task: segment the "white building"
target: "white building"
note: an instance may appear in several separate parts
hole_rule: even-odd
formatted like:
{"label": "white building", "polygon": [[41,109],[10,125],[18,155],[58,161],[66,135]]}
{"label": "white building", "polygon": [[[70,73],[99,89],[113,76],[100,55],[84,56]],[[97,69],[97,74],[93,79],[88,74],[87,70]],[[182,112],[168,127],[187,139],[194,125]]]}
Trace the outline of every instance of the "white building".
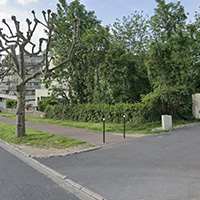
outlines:
{"label": "white building", "polygon": [[45,88],[37,89],[35,91],[35,107],[39,107],[38,106],[39,101],[43,100],[41,99],[49,96],[50,96],[50,94],[49,90],[44,87]]}
{"label": "white building", "polygon": [[[6,106],[6,100],[8,99],[15,100],[17,99],[16,94],[17,76],[14,75],[14,74],[10,74],[4,78],[0,83],[0,108],[5,108]],[[27,83],[26,88],[26,104],[35,107],[35,92],[37,89],[41,89],[41,78],[39,77],[36,78]],[[25,56],[25,62],[26,68],[29,72],[30,73],[34,74],[36,71],[40,70],[42,66],[41,65],[43,58],[42,56],[35,56],[29,57],[31,56]]]}

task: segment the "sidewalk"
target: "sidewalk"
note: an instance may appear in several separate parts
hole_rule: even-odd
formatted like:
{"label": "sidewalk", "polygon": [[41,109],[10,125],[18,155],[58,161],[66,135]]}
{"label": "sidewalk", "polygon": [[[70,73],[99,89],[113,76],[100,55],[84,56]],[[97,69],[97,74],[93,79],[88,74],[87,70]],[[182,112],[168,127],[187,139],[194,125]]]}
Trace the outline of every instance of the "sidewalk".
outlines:
{"label": "sidewalk", "polygon": [[[27,121],[26,124],[27,127],[30,128],[41,131],[44,131],[53,134],[65,136],[80,140],[85,141],[90,144],[97,145],[102,145],[102,133],[93,132],[89,130],[77,128],[73,128],[56,125],[54,125],[46,123],[38,123]],[[127,136],[126,140],[124,140],[122,134],[121,135],[112,133],[106,133],[106,144],[118,144],[123,143],[126,141],[132,140],[135,137]],[[0,116],[0,121],[5,123],[15,125],[15,120],[14,120]]]}

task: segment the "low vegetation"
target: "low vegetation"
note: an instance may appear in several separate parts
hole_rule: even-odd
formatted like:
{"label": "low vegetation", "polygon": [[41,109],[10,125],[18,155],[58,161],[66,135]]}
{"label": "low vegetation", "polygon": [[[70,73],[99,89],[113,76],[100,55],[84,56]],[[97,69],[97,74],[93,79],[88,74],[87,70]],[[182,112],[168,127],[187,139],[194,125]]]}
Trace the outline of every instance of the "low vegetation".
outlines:
{"label": "low vegetation", "polygon": [[38,131],[31,129],[27,129],[27,135],[23,137],[19,138],[16,138],[15,133],[15,126],[5,124],[5,123],[0,122],[0,139],[1,139],[9,143],[20,145],[25,145],[42,148],[52,148],[63,149],[77,146],[85,144],[85,142],[61,136],[57,136],[52,134],[45,133],[47,132]]}
{"label": "low vegetation", "polygon": [[[101,132],[102,130],[102,123],[101,121],[97,122],[86,122],[67,120],[63,120],[44,118],[27,115],[27,120],[32,122],[35,123],[40,123],[53,124],[61,126],[68,127],[81,128],[97,132]],[[161,125],[160,121],[156,121],[154,122],[148,122],[135,124],[131,122],[127,122],[126,125],[126,130],[128,134],[153,134],[158,132],[160,132],[155,129],[161,127]],[[106,130],[107,132],[118,133],[122,133],[123,131],[123,123],[120,123],[106,122]],[[197,122],[197,120],[175,120],[174,122],[174,126],[182,125],[190,123]],[[9,118],[11,119],[15,119],[15,115],[12,113],[8,113],[2,112],[1,114],[0,112],[0,116]]]}
{"label": "low vegetation", "polygon": [[11,109],[15,109],[17,105],[17,101],[8,99],[7,101],[6,99],[6,108]]}
{"label": "low vegetation", "polygon": [[[50,104],[51,101],[41,101],[46,114],[47,118],[78,121],[91,122],[98,122],[102,121],[102,118],[105,117],[106,121],[109,122],[119,123],[123,121],[123,116],[125,113],[127,121],[133,124],[156,121],[160,120],[160,117],[163,113],[173,115],[173,118],[178,119],[191,119],[191,104],[188,104],[188,106],[184,106],[187,100],[191,97],[184,93],[181,87],[178,91],[174,88],[169,89],[160,89],[155,92],[149,94],[142,98],[141,102],[137,103],[128,103],[106,104],[72,104],[55,103],[55,100],[52,100],[53,103]],[[174,107],[168,105],[168,101],[173,101]]]}

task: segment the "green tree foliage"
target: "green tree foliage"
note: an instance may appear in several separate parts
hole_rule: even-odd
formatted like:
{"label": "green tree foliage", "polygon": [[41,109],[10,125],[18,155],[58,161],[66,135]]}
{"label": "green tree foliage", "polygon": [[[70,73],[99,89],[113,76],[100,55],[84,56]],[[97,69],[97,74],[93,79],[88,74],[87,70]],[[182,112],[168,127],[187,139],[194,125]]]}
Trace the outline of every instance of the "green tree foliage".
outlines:
{"label": "green tree foliage", "polygon": [[[117,21],[113,24],[112,29],[113,36],[112,41],[113,46],[114,44],[114,50],[110,57],[110,62],[112,66],[112,61],[117,61],[113,66],[116,71],[121,71],[124,75],[118,76],[118,74],[114,75],[115,81],[113,82],[118,82],[118,85],[112,85],[116,88],[114,92],[115,93],[114,97],[116,100],[117,96],[122,99],[120,102],[128,101],[129,102],[134,102],[140,100],[140,96],[146,94],[150,91],[150,86],[148,78],[145,64],[145,60],[147,53],[150,36],[149,33],[149,20],[145,18],[142,12],[140,13],[136,11],[133,14],[127,17],[123,17],[122,20],[117,19]],[[123,96],[118,95],[123,92]],[[123,82],[119,79],[123,78]],[[121,88],[117,91],[117,87]],[[117,49],[115,46],[119,46]],[[115,79],[118,77],[119,80]]]}
{"label": "green tree foliage", "polygon": [[195,21],[187,25],[188,36],[189,38],[188,53],[187,55],[190,59],[190,64],[189,62],[190,67],[188,73],[188,84],[190,85],[190,89],[191,87],[193,93],[200,92],[200,83],[199,79],[200,75],[200,54],[199,56],[200,48],[200,15],[197,11],[195,14]]}
{"label": "green tree foliage", "polygon": [[[95,105],[96,112],[93,109],[93,104],[103,105],[107,104],[107,108],[113,104],[132,103],[129,105],[137,108],[142,112],[137,111],[138,116],[146,120],[152,120],[159,119],[161,114],[171,114],[176,117],[183,117],[191,111],[191,93],[200,92],[200,83],[199,79],[200,69],[200,15],[196,11],[194,21],[189,23],[184,8],[179,1],[175,2],[169,2],[165,0],[156,0],[157,4],[154,15],[150,18],[145,16],[142,12],[136,12],[117,21],[110,27],[103,26],[96,16],[94,12],[88,11],[78,0],[74,0],[68,5],[65,0],[60,0],[58,4],[55,40],[53,51],[56,53],[56,61],[62,60],[68,49],[65,48],[70,43],[73,29],[74,13],[80,18],[79,42],[74,51],[72,63],[65,67],[64,71],[56,72],[54,78],[59,86],[52,89],[55,96],[62,96],[66,103],[79,105],[78,111],[74,111],[76,106],[72,106],[73,112],[82,113],[81,109],[83,103],[84,120],[87,120],[86,106],[91,103],[90,116],[94,112],[95,120],[97,113],[101,113]],[[62,113],[70,107],[62,108]],[[103,116],[97,116],[98,120]],[[136,106],[131,104],[136,102]],[[103,109],[101,105],[99,110]],[[116,111],[120,113],[123,111]]]}
{"label": "green tree foliage", "polygon": [[184,9],[180,4],[180,2],[174,3],[167,3],[163,0],[157,0],[158,5],[155,11],[155,15],[151,19],[151,26],[153,38],[151,41],[149,52],[149,57],[147,61],[147,64],[149,72],[149,78],[153,86],[156,87],[162,85],[162,84],[171,85],[183,84],[188,65],[188,55],[187,57],[188,41],[186,27],[186,17]]}
{"label": "green tree foliage", "polygon": [[106,55],[105,66],[105,80],[107,80],[108,86],[106,87],[110,88],[111,94],[111,100],[106,103],[134,102],[138,101],[140,98],[141,94],[146,94],[149,89],[149,81],[148,83],[147,75],[139,70],[141,66],[141,64],[139,56],[132,53],[121,47],[119,43],[112,43],[112,45]]}
{"label": "green tree foliage", "polygon": [[148,42],[150,38],[149,37],[149,20],[145,18],[143,12],[141,12],[135,11],[134,13],[126,17],[125,16],[121,19],[123,20],[117,19],[116,22],[113,24],[112,29],[113,35],[115,40],[119,42],[126,49],[137,54],[143,53],[144,54],[146,53]]}
{"label": "green tree foliage", "polygon": [[17,105],[17,101],[16,100],[12,100],[8,99],[7,101],[6,99],[6,108],[11,109],[16,109]]}
{"label": "green tree foliage", "polygon": [[[168,3],[164,0],[157,0],[157,7],[155,10],[155,15],[151,19],[152,40],[150,42],[150,47],[148,53],[148,57],[146,62],[148,70],[149,79],[155,91],[159,91],[158,88],[162,89],[167,88],[169,89],[168,95],[169,95],[167,104],[161,102],[163,108],[165,105],[165,113],[171,113],[172,108],[179,113],[181,108],[177,111],[177,106],[173,98],[169,98],[172,94],[170,93],[172,87],[180,95],[179,88],[183,87],[187,92],[189,96],[194,92],[194,88],[192,88],[193,78],[191,73],[193,69],[192,60],[192,55],[191,48],[192,42],[188,30],[186,21],[187,17],[185,13],[184,8],[179,2],[173,3],[172,2]],[[184,96],[179,96],[182,97],[182,101],[185,100],[185,105],[191,105],[191,101],[188,102],[188,98]]]}
{"label": "green tree foliage", "polygon": [[[58,60],[62,58],[66,51],[65,47],[70,42],[69,39],[72,34],[69,27],[71,27],[73,23],[73,13],[76,12],[76,14],[80,19],[80,32],[79,43],[76,47],[73,59],[72,64],[66,67],[64,72],[62,71],[57,72],[56,77],[57,82],[60,82],[59,87],[52,89],[58,93],[63,95],[63,90],[68,91],[68,101],[74,103],[109,103],[132,102],[140,100],[141,94],[147,94],[150,88],[146,70],[144,64],[144,59],[146,54],[148,21],[145,19],[142,14],[136,12],[129,17],[115,23],[111,29],[101,25],[100,21],[95,16],[94,12],[87,11],[83,5],[77,0],[74,1],[68,5],[66,1],[60,0],[58,6],[57,29],[57,33],[55,36],[55,43],[54,50],[58,56],[57,57]],[[130,40],[124,39],[131,35]],[[65,85],[65,87],[60,87],[61,85]]]}
{"label": "green tree foliage", "polygon": [[77,0],[74,1],[68,5],[66,1],[60,0],[58,6],[57,29],[57,33],[55,36],[55,41],[54,50],[58,56],[57,55],[57,59],[62,59],[62,55],[65,55],[64,51],[68,50],[65,48],[66,44],[70,43],[69,39],[72,34],[69,27],[72,28],[74,17],[73,18],[74,12],[78,16],[80,20],[79,35],[79,42],[75,49],[75,51],[71,65],[67,66],[65,71],[58,71],[55,79],[63,85],[63,81],[66,82],[67,87],[64,89],[68,90],[69,100],[73,103],[83,103],[92,102],[94,98],[94,91],[99,90],[100,78],[100,69],[101,65],[104,61],[104,56],[109,44],[109,30],[101,25],[99,19],[98,21],[94,13],[94,12],[87,11],[84,6]]}

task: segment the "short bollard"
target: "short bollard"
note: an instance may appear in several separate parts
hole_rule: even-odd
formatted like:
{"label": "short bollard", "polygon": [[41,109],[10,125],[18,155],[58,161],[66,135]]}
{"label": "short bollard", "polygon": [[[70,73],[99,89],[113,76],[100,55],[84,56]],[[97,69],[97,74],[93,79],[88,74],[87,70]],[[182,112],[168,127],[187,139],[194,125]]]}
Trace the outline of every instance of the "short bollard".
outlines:
{"label": "short bollard", "polygon": [[123,118],[124,125],[123,134],[123,138],[126,139],[126,115],[124,113]]}
{"label": "short bollard", "polygon": [[106,142],[105,131],[105,118],[103,118],[103,144],[107,143]]}
{"label": "short bollard", "polygon": [[173,129],[172,116],[170,115],[163,115],[161,116],[162,120],[162,129],[168,131]]}

